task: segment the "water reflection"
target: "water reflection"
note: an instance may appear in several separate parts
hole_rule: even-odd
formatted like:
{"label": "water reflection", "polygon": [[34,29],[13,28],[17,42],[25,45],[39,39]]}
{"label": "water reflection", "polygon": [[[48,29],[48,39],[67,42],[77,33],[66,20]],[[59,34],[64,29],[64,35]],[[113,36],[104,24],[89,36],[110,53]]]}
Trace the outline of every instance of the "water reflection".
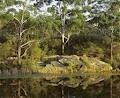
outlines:
{"label": "water reflection", "polygon": [[91,74],[93,75],[85,75],[65,76],[67,77],[50,75],[34,78],[27,78],[1,79],[0,82],[0,98],[120,98],[120,76],[101,75]]}

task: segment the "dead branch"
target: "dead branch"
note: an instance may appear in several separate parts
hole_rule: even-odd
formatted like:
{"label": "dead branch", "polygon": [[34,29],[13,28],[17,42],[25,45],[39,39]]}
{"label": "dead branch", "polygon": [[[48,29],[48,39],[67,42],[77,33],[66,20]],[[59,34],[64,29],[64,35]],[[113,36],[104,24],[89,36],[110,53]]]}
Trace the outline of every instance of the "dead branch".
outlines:
{"label": "dead branch", "polygon": [[27,53],[27,52],[30,48],[32,44],[30,45],[29,46],[29,47],[25,49],[25,50],[22,56],[21,57],[25,56]]}
{"label": "dead branch", "polygon": [[70,38],[70,35],[68,33],[68,37],[66,37],[67,41],[66,39],[65,46],[67,44]]}
{"label": "dead branch", "polygon": [[35,40],[30,40],[32,41],[29,41],[25,43],[20,46],[21,48],[33,42],[35,42]]}

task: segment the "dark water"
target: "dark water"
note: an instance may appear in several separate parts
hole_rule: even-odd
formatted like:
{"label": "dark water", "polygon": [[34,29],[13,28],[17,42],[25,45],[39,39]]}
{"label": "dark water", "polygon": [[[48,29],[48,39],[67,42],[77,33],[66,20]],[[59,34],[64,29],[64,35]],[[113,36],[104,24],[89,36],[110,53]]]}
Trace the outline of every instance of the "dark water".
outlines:
{"label": "dark water", "polygon": [[120,76],[118,75],[110,75],[106,74],[102,75],[93,74],[89,75],[82,75],[64,76],[46,75],[37,77],[33,77],[17,78],[8,78],[0,79],[0,98],[120,98]]}

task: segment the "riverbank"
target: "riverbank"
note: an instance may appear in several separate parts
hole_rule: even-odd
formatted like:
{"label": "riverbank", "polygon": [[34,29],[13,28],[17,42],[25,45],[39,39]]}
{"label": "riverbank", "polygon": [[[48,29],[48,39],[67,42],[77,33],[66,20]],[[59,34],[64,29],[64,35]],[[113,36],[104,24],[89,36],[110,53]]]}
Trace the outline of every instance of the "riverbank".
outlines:
{"label": "riverbank", "polygon": [[17,68],[19,67],[14,67],[6,68],[2,67],[4,68],[0,69],[0,74],[3,75],[10,75],[25,74],[29,73],[30,74],[39,73],[48,74],[46,73],[53,74],[71,74],[81,72],[79,73],[84,73],[88,72],[92,73],[107,72],[112,72],[112,71],[115,72],[120,70],[115,70],[113,71],[113,69],[110,64],[109,64],[97,59],[98,58],[87,57],[86,55],[80,56],[80,57],[76,55],[64,56],[57,55],[55,56],[46,57],[41,61],[43,62],[39,62],[39,64],[35,66],[36,65],[30,66],[24,66]]}

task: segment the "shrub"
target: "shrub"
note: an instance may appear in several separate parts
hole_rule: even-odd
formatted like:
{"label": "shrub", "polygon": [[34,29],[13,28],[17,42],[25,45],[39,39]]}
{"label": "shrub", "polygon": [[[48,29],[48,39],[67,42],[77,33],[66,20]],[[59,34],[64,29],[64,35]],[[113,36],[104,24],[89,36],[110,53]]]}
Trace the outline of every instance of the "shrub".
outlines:
{"label": "shrub", "polygon": [[115,44],[114,42],[113,51],[114,49],[113,54],[113,67],[116,67],[114,68],[119,67],[120,69],[120,44],[116,42]]}
{"label": "shrub", "polygon": [[2,63],[8,63],[13,62],[9,60],[7,61],[8,56],[9,57],[13,57],[11,56],[15,55],[14,44],[13,46],[12,40],[9,40],[1,44],[0,45],[0,63],[4,64]]}
{"label": "shrub", "polygon": [[104,56],[104,50],[95,44],[91,43],[90,43],[88,48],[87,48],[83,50],[83,54],[86,54],[87,56],[92,57],[103,58]]}
{"label": "shrub", "polygon": [[29,51],[28,52],[28,53],[25,58],[22,59],[22,65],[25,65],[23,66],[27,65],[28,67],[28,65],[33,66],[34,65],[38,65],[38,64],[41,60],[46,54],[41,48],[40,48],[38,43],[34,43],[31,47]]}

